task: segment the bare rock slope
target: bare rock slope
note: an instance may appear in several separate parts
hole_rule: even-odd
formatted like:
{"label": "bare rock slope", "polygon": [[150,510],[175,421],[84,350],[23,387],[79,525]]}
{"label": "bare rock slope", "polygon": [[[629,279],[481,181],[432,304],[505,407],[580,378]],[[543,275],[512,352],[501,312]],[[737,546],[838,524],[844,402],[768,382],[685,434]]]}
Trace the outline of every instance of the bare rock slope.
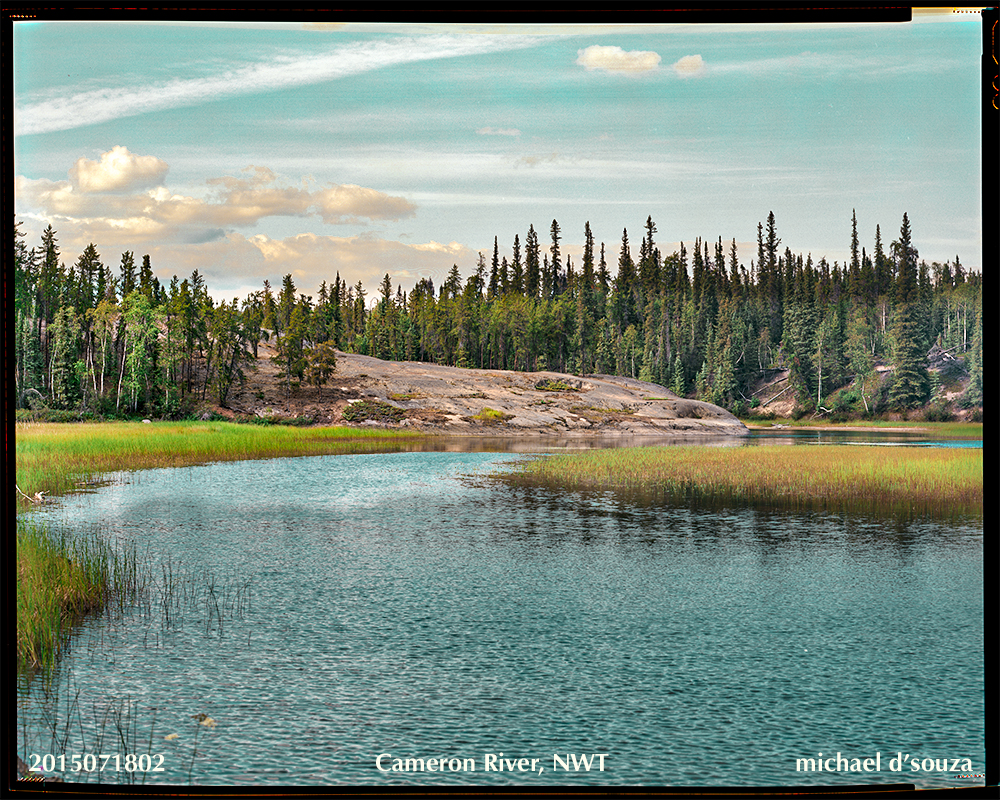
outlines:
{"label": "bare rock slope", "polygon": [[[277,381],[270,381],[267,392],[249,387],[238,393],[231,404],[232,410],[263,415],[270,413],[294,413],[313,417],[318,422],[330,424],[351,421],[357,424],[384,425],[453,434],[598,434],[746,436],[748,430],[735,416],[715,405],[678,397],[662,386],[628,378],[605,375],[575,376],[553,372],[524,372],[458,368],[419,362],[393,362],[337,351],[336,378],[320,390],[305,387],[287,396]],[[258,362],[265,371],[270,365],[263,358]]]}

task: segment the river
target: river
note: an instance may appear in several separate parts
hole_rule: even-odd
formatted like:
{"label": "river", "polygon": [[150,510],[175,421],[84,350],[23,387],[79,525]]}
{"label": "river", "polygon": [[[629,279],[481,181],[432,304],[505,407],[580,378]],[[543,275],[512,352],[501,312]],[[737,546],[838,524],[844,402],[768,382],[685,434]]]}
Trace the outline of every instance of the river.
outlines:
{"label": "river", "polygon": [[[523,454],[456,450],[248,461],[120,474],[94,492],[63,498],[39,513],[48,523],[136,545],[160,582],[143,604],[118,617],[94,617],[80,625],[50,688],[40,679],[18,683],[18,751],[25,760],[46,755],[66,780],[237,786],[545,785],[750,786],[909,783],[922,787],[981,784],[984,759],[983,522],[893,521],[833,514],[706,510],[626,504],[609,495],[515,489],[482,478]],[[73,772],[73,756],[89,755],[94,772]],[[900,444],[899,437],[865,434],[867,441]]]}

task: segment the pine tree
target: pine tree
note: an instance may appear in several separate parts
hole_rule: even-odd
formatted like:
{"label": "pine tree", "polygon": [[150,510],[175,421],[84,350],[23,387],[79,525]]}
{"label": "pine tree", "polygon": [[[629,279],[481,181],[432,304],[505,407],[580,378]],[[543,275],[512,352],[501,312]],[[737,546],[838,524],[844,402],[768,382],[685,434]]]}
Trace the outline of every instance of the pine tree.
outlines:
{"label": "pine tree", "polygon": [[961,399],[962,405],[969,407],[983,405],[983,350],[982,290],[980,286],[975,299],[975,315],[971,343],[971,349],[967,358],[967,362],[970,378],[969,383]]}
{"label": "pine tree", "polygon": [[923,340],[923,328],[917,270],[917,250],[912,246],[909,220],[904,212],[899,239],[892,244],[896,262],[897,278],[894,287],[895,310],[892,331],[894,369],[888,400],[893,407],[903,410],[915,407],[923,403],[927,398],[930,386],[926,365],[926,351]]}
{"label": "pine tree", "polygon": [[539,295],[541,277],[540,272],[541,267],[539,246],[537,236],[533,226],[529,226],[529,230],[526,238],[525,249],[525,295],[529,298],[535,298]]}
{"label": "pine tree", "polygon": [[517,234],[515,234],[513,246],[511,269],[510,291],[519,295],[524,294],[525,290],[525,283],[524,268],[521,258],[521,248],[519,238]]}
{"label": "pine tree", "polygon": [[77,316],[72,307],[67,305],[58,310],[49,331],[50,347],[49,385],[53,404],[58,408],[70,408],[79,400],[79,383],[75,367],[79,348],[80,329]]}

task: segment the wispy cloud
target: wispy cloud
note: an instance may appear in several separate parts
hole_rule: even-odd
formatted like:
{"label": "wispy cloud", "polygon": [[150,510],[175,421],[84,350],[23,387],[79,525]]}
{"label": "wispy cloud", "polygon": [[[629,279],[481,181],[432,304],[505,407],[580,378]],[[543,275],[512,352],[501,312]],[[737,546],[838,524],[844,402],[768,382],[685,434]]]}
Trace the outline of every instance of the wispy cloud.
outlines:
{"label": "wispy cloud", "polygon": [[422,61],[476,55],[530,47],[545,41],[542,37],[490,35],[474,36],[434,35],[362,42],[340,46],[320,54],[291,54],[249,64],[216,74],[139,86],[121,86],[71,93],[15,108],[15,135],[33,134],[64,130],[165,109],[210,102],[220,98],[335,80],[391,66]]}
{"label": "wispy cloud", "polygon": [[516,137],[521,135],[521,130],[514,128],[495,128],[487,126],[476,130],[476,133],[482,135],[495,135]]}

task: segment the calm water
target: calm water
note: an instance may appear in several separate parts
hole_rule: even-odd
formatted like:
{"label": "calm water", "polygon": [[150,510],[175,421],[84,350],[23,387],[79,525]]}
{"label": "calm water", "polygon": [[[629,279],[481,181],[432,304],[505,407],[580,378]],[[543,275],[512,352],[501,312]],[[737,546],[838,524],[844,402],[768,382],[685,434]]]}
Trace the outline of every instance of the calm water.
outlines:
{"label": "calm water", "polygon": [[[90,494],[65,499],[45,512],[50,521],[137,545],[152,561],[187,579],[188,599],[166,625],[156,600],[122,619],[94,619],[81,627],[50,695],[37,680],[19,690],[19,753],[161,753],[164,772],[146,774],[146,783],[240,785],[371,785],[413,784],[764,785],[900,782],[931,786],[983,783],[953,776],[984,771],[982,524],[899,523],[821,514],[776,514],[742,510],[719,512],[622,505],[609,496],[515,490],[472,477],[523,456],[480,452],[414,452],[241,462],[139,473]],[[880,772],[796,772],[796,758],[837,757],[848,763],[880,755]],[[452,759],[466,771],[379,772],[376,762],[390,770],[395,759]],[[486,770],[486,754],[500,754],[536,772]],[[573,771],[571,757],[603,755],[588,770]],[[251,608],[238,608],[237,591],[251,580]],[[901,772],[889,769],[896,754],[912,756]],[[115,742],[118,726],[128,730],[128,750]],[[556,753],[572,770],[554,771]],[[127,697],[132,713],[115,721]],[[198,724],[199,714],[216,720],[214,728]]]}

